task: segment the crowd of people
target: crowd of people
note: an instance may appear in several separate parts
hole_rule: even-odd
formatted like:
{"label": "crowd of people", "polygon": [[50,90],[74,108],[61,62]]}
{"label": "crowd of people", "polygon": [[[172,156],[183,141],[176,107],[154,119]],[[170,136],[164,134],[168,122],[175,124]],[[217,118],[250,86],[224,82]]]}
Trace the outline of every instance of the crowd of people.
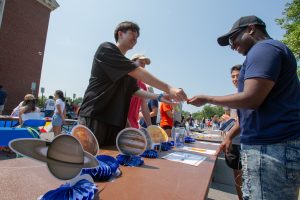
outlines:
{"label": "crowd of people", "polygon": [[19,123],[22,128],[24,121],[31,119],[37,119],[52,118],[52,126],[51,130],[53,131],[55,136],[61,134],[64,121],[67,117],[67,112],[78,113],[79,106],[73,103],[69,104],[68,100],[66,100],[62,91],[57,89],[52,97],[51,94],[45,102],[43,106],[39,107],[38,104],[38,99],[34,95],[30,94],[26,94],[23,99],[13,110],[10,116],[19,118]]}

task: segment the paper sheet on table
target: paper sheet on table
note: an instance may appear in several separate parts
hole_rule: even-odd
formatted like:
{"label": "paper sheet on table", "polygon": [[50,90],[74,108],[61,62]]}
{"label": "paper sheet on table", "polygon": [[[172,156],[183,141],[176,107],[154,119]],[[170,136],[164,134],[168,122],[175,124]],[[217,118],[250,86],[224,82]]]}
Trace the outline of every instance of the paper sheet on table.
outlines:
{"label": "paper sheet on table", "polygon": [[219,143],[209,142],[201,141],[199,143],[211,145],[219,146],[221,144]]}
{"label": "paper sheet on table", "polygon": [[200,153],[211,155],[214,155],[216,152],[216,150],[205,149],[201,148],[189,147],[185,146],[184,145],[183,150],[195,152]]}
{"label": "paper sheet on table", "polygon": [[171,153],[161,158],[163,158],[172,161],[178,162],[195,166],[197,166],[207,158],[204,156],[197,155],[188,153],[180,152],[173,152],[175,153]]}
{"label": "paper sheet on table", "polygon": [[213,134],[207,133],[209,134],[198,134],[196,138],[200,138],[198,139],[205,138],[217,138],[222,137],[218,134]]}

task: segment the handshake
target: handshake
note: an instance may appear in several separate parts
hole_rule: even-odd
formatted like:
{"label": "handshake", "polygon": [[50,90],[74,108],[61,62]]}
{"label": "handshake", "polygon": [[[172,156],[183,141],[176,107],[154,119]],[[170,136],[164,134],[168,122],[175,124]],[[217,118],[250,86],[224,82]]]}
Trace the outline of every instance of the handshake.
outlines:
{"label": "handshake", "polygon": [[200,107],[200,106],[204,105],[209,102],[209,100],[208,96],[204,95],[198,95],[191,98],[188,98],[186,94],[182,88],[178,88],[170,87],[169,90],[170,91],[166,94],[163,95],[164,99],[171,99],[175,100],[175,102],[185,101],[189,104]]}

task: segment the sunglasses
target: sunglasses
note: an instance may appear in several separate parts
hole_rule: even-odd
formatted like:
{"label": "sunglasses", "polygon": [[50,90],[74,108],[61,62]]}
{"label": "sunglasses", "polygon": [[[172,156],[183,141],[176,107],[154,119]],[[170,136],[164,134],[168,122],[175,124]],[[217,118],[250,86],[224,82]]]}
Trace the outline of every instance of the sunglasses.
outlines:
{"label": "sunglasses", "polygon": [[243,30],[245,30],[246,27],[242,27],[244,28],[241,28],[237,30],[229,37],[228,41],[231,48],[233,48],[234,42],[234,41]]}

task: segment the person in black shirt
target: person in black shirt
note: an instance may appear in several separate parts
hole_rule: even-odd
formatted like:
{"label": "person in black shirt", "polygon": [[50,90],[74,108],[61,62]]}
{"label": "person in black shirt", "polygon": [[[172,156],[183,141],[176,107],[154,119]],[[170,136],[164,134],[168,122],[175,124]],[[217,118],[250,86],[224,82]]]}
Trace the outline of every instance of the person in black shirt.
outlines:
{"label": "person in black shirt", "polygon": [[116,44],[105,42],[101,44],[95,54],[88,86],[85,93],[79,113],[79,123],[88,126],[95,135],[100,146],[111,145],[115,144],[116,137],[119,131],[125,128],[129,106],[132,94],[143,98],[156,99],[165,99],[161,96],[140,90],[137,84],[137,80],[140,80],[147,84],[166,92],[168,96],[178,101],[182,101],[188,99],[183,90],[171,86],[158,79],[141,67],[137,66],[134,62],[125,57],[126,52],[134,47],[137,42],[139,34],[139,26],[132,22],[125,21],[119,24],[116,28],[114,34]]}
{"label": "person in black shirt", "polygon": [[194,120],[191,114],[189,114],[189,117],[187,119],[189,126],[192,127],[194,126]]}

